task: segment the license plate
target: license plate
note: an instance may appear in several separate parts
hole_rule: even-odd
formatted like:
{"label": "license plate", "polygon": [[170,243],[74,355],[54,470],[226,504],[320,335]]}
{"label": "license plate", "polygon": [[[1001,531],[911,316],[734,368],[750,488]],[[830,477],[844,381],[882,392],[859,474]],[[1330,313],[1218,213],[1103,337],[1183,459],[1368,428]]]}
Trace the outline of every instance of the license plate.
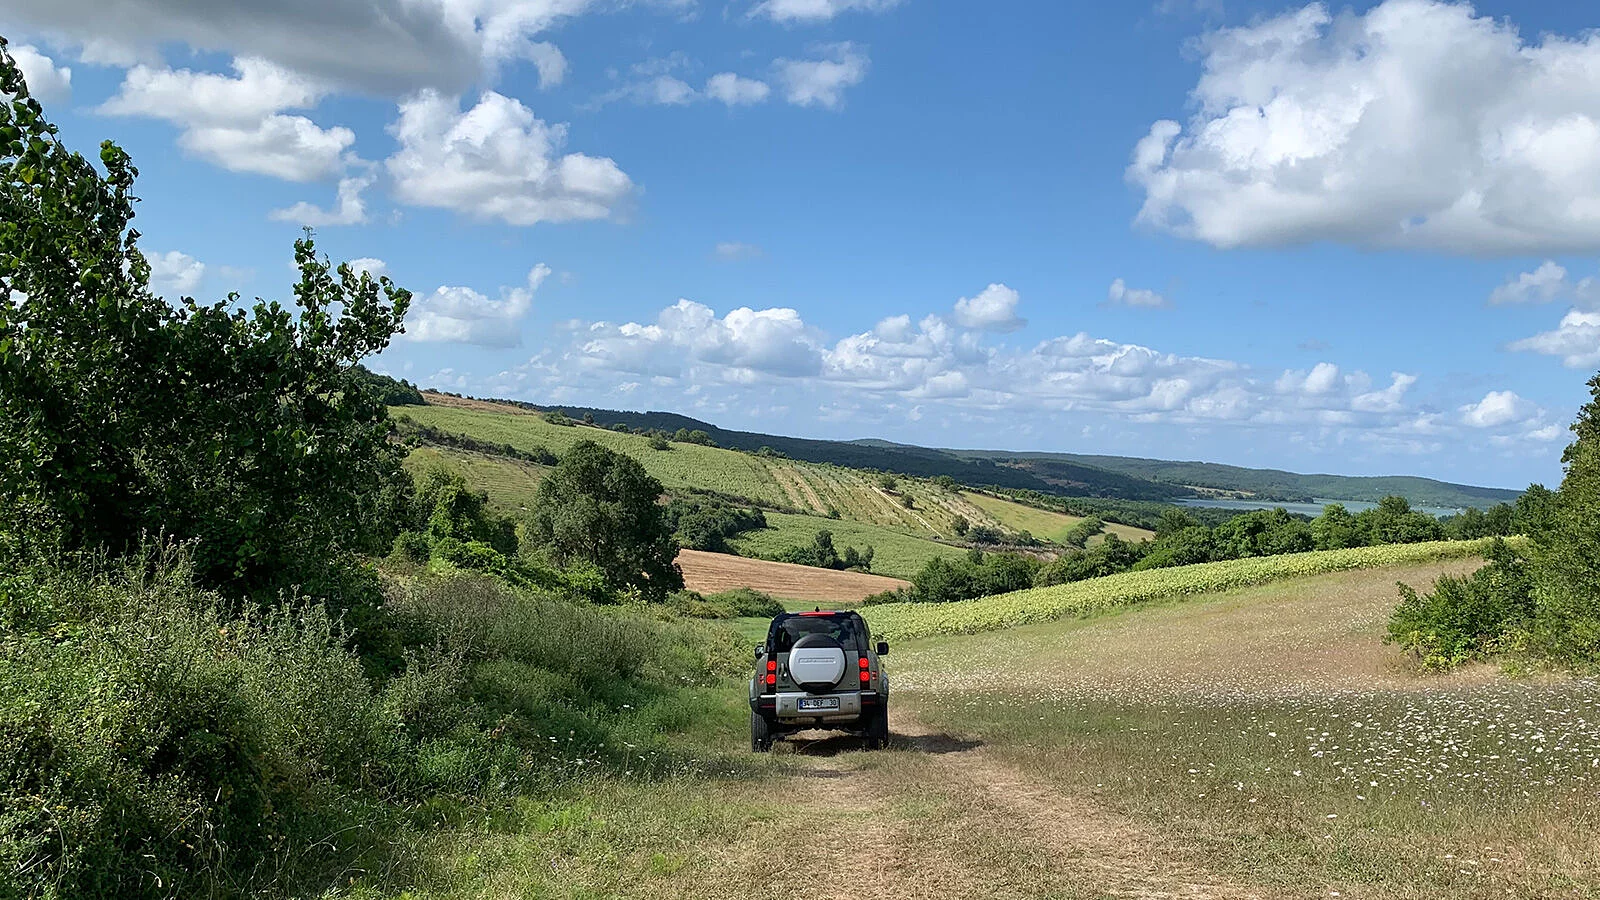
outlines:
{"label": "license plate", "polygon": [[798,703],[798,710],[836,710],[840,708],[840,699],[836,697],[825,697],[823,698],[799,698]]}

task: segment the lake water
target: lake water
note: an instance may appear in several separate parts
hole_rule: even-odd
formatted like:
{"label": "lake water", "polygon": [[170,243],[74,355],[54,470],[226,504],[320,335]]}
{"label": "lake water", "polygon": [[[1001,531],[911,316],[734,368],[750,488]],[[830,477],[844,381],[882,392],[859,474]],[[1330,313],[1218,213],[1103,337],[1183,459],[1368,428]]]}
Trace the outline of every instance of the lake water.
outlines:
{"label": "lake water", "polygon": [[[1378,504],[1363,501],[1316,499],[1312,503],[1294,502],[1281,502],[1246,499],[1183,499],[1175,502],[1186,506],[1225,509],[1248,510],[1282,508],[1289,512],[1315,517],[1321,514],[1325,505],[1329,503],[1340,503],[1352,514],[1372,508]],[[1412,506],[1417,510],[1439,517],[1458,514],[1461,510],[1457,509],[1421,506]]]}

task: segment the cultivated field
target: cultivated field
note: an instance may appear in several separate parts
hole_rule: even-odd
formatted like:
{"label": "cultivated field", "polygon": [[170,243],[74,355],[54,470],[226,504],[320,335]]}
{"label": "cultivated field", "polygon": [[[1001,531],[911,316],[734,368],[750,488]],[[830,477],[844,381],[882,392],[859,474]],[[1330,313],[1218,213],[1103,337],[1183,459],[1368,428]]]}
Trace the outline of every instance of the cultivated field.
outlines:
{"label": "cultivated field", "polygon": [[[559,455],[579,440],[590,440],[636,459],[669,490],[706,490],[742,498],[762,506],[874,525],[926,538],[954,538],[951,523],[959,515],[976,525],[1002,525],[959,492],[945,490],[927,480],[900,478],[894,492],[883,490],[874,474],[835,466],[764,457],[723,449],[674,442],[666,451],[651,449],[649,438],[581,425],[558,426],[510,407],[478,401],[460,401],[448,406],[395,407],[392,414],[409,416],[421,424],[527,450],[543,447]],[[912,507],[904,506],[904,496],[911,496]]]}
{"label": "cultivated field", "polygon": [[854,739],[822,736],[783,743],[766,758],[743,754],[743,684],[728,684],[722,714],[696,720],[671,777],[663,782],[613,774],[594,789],[525,813],[537,829],[463,826],[421,897],[571,896],[749,898],[784,884],[815,898],[858,898],[867,884],[876,895],[911,898],[1219,898],[1350,897],[1395,899],[1600,897],[1594,850],[1600,840],[1600,687],[1592,681],[1550,677],[1514,680],[1484,668],[1445,678],[1418,676],[1379,637],[1399,579],[1421,585],[1442,572],[1468,572],[1479,562],[1462,558],[1302,578],[1083,619],[1064,620],[974,636],[934,638],[897,645],[888,662],[895,682],[893,750],[859,753]]}
{"label": "cultivated field", "polygon": [[1067,584],[944,604],[892,603],[873,607],[869,616],[875,630],[902,639],[936,635],[972,634],[1070,617],[1091,615],[1164,599],[1198,595],[1338,571],[1384,567],[1476,556],[1488,542],[1442,542],[1355,548],[1233,560],[1143,571],[1133,571]]}
{"label": "cultivated field", "polygon": [[860,550],[870,546],[874,548],[873,573],[909,579],[934,557],[952,558],[964,555],[966,550],[879,526],[813,516],[767,513],[768,528],[741,534],[730,542],[741,555],[771,557],[791,547],[810,545],[819,530],[829,530],[838,549],[852,546]]}
{"label": "cultivated field", "polygon": [[688,588],[704,594],[715,593],[738,587],[749,587],[781,598],[828,602],[855,602],[869,595],[905,586],[906,582],[882,576],[848,571],[839,571],[691,550],[681,550],[677,560]]}
{"label": "cultivated field", "polygon": [[[972,491],[964,491],[962,497],[985,512],[990,517],[1013,531],[1027,531],[1036,537],[1059,542],[1065,533],[1083,518],[1031,506]],[[1104,532],[1117,534],[1121,538],[1135,543],[1155,537],[1153,532],[1131,526],[1107,522]],[[1100,540],[1098,536],[1090,540],[1091,544]]]}

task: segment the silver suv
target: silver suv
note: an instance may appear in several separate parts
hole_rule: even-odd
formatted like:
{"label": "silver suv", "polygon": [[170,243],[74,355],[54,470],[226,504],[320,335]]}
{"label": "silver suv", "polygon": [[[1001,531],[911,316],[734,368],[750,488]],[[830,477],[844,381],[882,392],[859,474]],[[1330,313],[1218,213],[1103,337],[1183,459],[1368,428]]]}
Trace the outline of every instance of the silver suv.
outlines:
{"label": "silver suv", "polygon": [[810,729],[838,729],[864,735],[869,749],[880,749],[888,739],[888,708],[889,682],[880,660],[890,651],[887,642],[872,643],[866,621],[853,611],[821,611],[786,613],[772,619],[765,642],[755,647],[755,670],[749,685],[751,716],[751,750],[766,753],[778,735]]}

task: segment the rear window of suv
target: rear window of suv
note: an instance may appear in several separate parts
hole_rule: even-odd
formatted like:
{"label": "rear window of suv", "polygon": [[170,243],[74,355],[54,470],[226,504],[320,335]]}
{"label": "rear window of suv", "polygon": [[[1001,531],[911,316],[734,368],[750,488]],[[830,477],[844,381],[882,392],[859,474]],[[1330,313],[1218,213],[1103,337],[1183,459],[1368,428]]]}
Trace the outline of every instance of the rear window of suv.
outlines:
{"label": "rear window of suv", "polygon": [[833,638],[845,649],[863,653],[867,651],[867,639],[863,623],[853,614],[829,616],[801,614],[787,617],[774,624],[769,640],[773,652],[788,652],[796,641],[809,634],[825,634]]}

